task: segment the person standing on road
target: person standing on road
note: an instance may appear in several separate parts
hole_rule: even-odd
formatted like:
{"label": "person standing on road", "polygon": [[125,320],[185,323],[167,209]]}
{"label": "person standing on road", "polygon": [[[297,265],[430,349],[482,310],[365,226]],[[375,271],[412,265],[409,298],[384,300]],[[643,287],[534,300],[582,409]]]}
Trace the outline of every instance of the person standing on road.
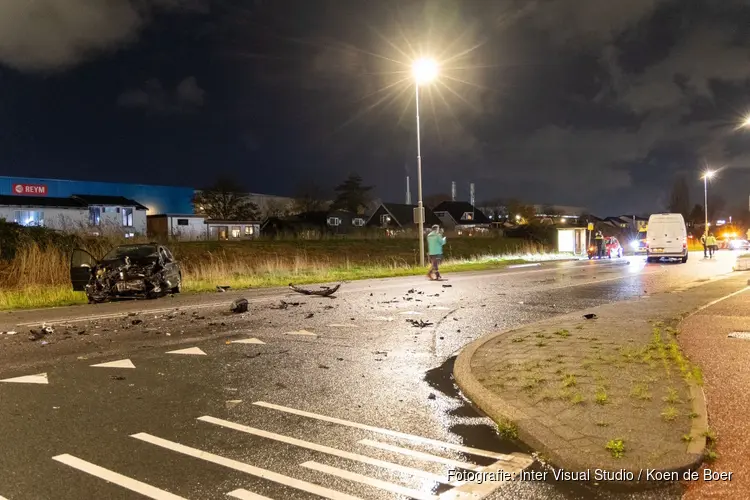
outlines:
{"label": "person standing on road", "polygon": [[604,238],[602,233],[600,229],[596,232],[595,239],[597,251],[597,256],[602,259],[604,252]]}
{"label": "person standing on road", "polygon": [[443,254],[443,246],[445,245],[446,239],[443,235],[443,229],[437,225],[433,225],[431,232],[427,235],[428,249],[428,254],[431,262],[431,266],[427,276],[430,280],[441,279],[439,267]]}
{"label": "person standing on road", "polygon": [[717,241],[716,237],[712,234],[714,233],[709,233],[707,240],[707,244],[709,252],[709,258],[713,258],[714,254],[718,248]]}
{"label": "person standing on road", "polygon": [[701,238],[700,241],[703,247],[704,253],[704,259],[709,257],[708,256],[707,235],[708,234],[704,233]]}

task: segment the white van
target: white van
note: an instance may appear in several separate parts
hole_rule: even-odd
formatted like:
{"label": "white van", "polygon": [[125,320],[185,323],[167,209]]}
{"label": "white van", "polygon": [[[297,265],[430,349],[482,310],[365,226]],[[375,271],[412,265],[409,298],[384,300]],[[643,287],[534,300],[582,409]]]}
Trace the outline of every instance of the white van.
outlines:
{"label": "white van", "polygon": [[688,258],[687,235],[686,225],[683,216],[678,213],[668,213],[664,214],[657,214],[651,215],[648,222],[646,242],[647,246],[647,262],[655,262],[663,258],[681,259],[682,263],[687,262]]}

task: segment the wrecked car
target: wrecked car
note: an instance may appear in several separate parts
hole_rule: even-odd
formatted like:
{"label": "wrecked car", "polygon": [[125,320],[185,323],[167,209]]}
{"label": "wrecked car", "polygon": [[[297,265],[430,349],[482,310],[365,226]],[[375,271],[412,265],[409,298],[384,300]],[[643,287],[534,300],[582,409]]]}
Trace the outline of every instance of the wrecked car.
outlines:
{"label": "wrecked car", "polygon": [[76,248],[71,255],[70,274],[73,291],[85,291],[90,303],[97,303],[120,298],[155,298],[171,293],[180,293],[182,285],[182,276],[180,264],[166,247],[155,243],[122,245],[114,248],[100,260],[95,259],[89,252]]}

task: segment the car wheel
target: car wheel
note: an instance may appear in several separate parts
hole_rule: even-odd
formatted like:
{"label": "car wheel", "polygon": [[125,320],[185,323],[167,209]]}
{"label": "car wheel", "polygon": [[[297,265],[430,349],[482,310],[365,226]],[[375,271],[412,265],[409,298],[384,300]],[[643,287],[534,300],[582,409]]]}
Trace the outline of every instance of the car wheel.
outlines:
{"label": "car wheel", "polygon": [[181,272],[178,276],[178,278],[177,285],[171,289],[171,293],[173,294],[177,294],[181,292],[182,284],[182,279]]}
{"label": "car wheel", "polygon": [[682,258],[682,260],[681,258],[682,263],[686,263],[688,260],[688,254],[686,253]]}

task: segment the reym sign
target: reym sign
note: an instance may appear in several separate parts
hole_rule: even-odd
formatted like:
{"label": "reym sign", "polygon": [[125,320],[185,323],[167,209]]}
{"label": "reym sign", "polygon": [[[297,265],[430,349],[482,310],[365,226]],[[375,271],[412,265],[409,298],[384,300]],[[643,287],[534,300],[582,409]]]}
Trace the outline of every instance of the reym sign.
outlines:
{"label": "reym sign", "polygon": [[47,186],[42,184],[13,184],[12,188],[14,194],[19,195],[27,195],[46,196],[48,192]]}

